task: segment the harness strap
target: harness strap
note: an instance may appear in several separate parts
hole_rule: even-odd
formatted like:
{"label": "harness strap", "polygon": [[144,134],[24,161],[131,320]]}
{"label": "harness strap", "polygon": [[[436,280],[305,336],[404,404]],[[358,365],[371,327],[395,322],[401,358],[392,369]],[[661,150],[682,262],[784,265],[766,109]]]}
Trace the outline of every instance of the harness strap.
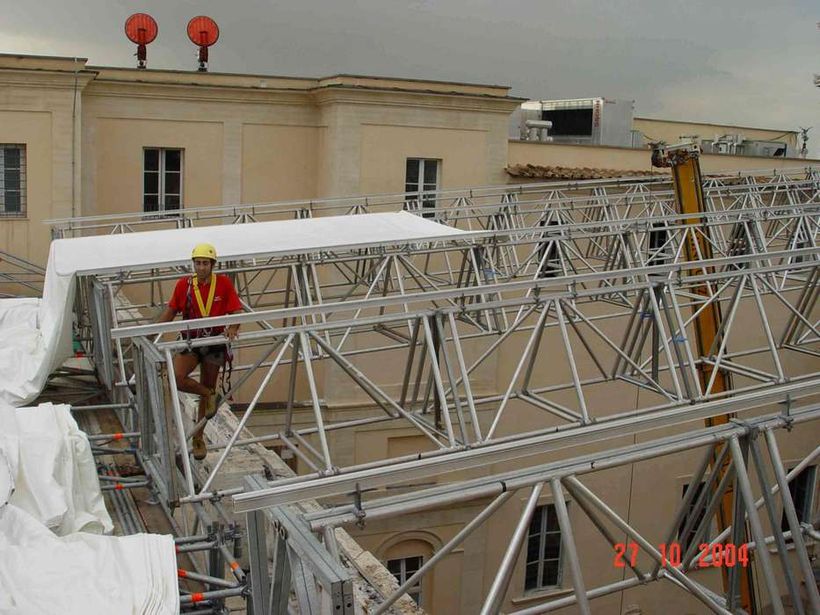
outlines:
{"label": "harness strap", "polygon": [[[227,398],[228,393],[231,391],[231,379],[233,367],[233,355],[231,343],[229,341],[226,345],[225,361],[222,366],[220,377],[221,386],[223,399]],[[233,401],[231,397],[227,401]]]}
{"label": "harness strap", "polygon": [[203,304],[202,297],[199,290],[199,285],[194,283],[193,282],[196,278],[196,276],[192,276],[192,285],[201,317],[206,318],[208,317],[212,308],[215,296],[216,286],[216,275],[212,272],[210,279],[209,293],[208,295],[207,304]]}

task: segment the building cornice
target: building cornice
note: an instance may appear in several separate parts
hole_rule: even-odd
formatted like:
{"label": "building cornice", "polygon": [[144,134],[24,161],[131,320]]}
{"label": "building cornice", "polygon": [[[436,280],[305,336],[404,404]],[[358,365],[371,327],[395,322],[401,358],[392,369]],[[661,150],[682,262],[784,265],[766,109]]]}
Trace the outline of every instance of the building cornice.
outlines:
{"label": "building cornice", "polygon": [[382,89],[361,87],[334,86],[318,88],[312,92],[316,106],[324,106],[338,104],[391,106],[431,108],[450,110],[490,112],[508,114],[517,108],[522,98],[471,95],[422,91],[409,91],[397,89]]}
{"label": "building cornice", "polygon": [[75,57],[42,56],[34,55],[12,54],[4,54],[0,53],[0,70],[6,69],[32,71],[68,72],[72,73],[84,70],[86,69],[87,58]]}
{"label": "building cornice", "polygon": [[505,86],[417,79],[340,74],[335,76],[324,77],[318,80],[320,87],[342,86],[373,89],[396,89],[406,91],[415,91],[459,95],[473,95],[499,97],[508,97],[509,87]]}
{"label": "building cornice", "polygon": [[202,72],[161,70],[101,67],[89,67],[98,73],[97,79],[101,82],[109,82],[150,85],[170,85],[197,88],[221,88],[259,90],[295,89],[307,90],[318,85],[318,80],[310,78]]}
{"label": "building cornice", "polygon": [[275,89],[220,86],[210,86],[163,83],[150,83],[104,80],[97,79],[84,92],[84,96],[95,97],[128,98],[185,101],[201,103],[206,102],[222,103],[303,105],[312,103],[309,91],[302,89]]}
{"label": "building cornice", "polygon": [[341,74],[320,78],[289,77],[261,75],[88,66],[86,59],[0,54],[0,83],[38,87],[75,87],[75,81],[81,80],[87,96],[101,96],[173,99],[177,100],[277,104],[367,104],[394,105],[509,113],[525,99],[510,97],[508,86]]}
{"label": "building cornice", "polygon": [[95,72],[84,70],[72,72],[43,70],[33,71],[7,68],[0,66],[0,86],[28,88],[69,89],[79,88],[84,89],[95,77]]}
{"label": "building cornice", "polygon": [[743,125],[728,124],[717,122],[689,121],[685,120],[674,120],[658,118],[642,117],[635,116],[633,121],[640,121],[655,122],[665,124],[705,126],[747,130],[752,130],[764,132],[781,132],[785,135],[787,134],[796,136],[799,131],[788,129],[783,129]]}

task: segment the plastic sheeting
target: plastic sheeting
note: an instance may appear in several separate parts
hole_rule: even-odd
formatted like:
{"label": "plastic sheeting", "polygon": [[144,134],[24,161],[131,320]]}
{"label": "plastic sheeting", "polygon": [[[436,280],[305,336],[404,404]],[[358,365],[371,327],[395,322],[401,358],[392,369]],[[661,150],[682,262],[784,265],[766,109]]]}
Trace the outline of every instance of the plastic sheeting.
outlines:
{"label": "plastic sheeting", "polygon": [[221,259],[234,259],[339,249],[344,247],[383,243],[422,242],[466,233],[405,212],[354,215],[131,233],[56,240],[52,242],[47,267],[42,301],[23,299],[0,300],[0,400],[20,407],[36,398],[51,373],[71,355],[72,307],[76,275],[189,263],[192,247],[201,241],[214,244]]}
{"label": "plastic sheeting", "polygon": [[215,245],[220,260],[269,256],[338,249],[347,246],[361,246],[365,244],[419,242],[468,234],[464,231],[443,225],[406,212],[352,215],[166,230],[55,240],[52,245],[47,272],[52,269],[60,276],[122,270],[155,266],[189,263],[192,248],[201,241]]}
{"label": "plastic sheeting", "polygon": [[78,427],[67,405],[42,404],[33,408],[0,407],[0,454],[5,461],[6,472],[0,471],[0,502],[2,502],[4,480],[14,486],[9,501],[58,535],[66,535],[74,532],[111,533],[113,525],[103,500],[95,463],[87,437]]}
{"label": "plastic sheeting", "polygon": [[44,286],[43,299],[0,299],[0,400],[15,406],[21,406],[34,400],[42,390],[49,375],[59,367],[72,353],[72,307],[74,292],[74,275],[63,276],[57,273],[53,264],[55,257],[52,245]]}
{"label": "plastic sheeting", "polygon": [[165,615],[179,613],[179,599],[177,581],[175,546],[172,536],[145,534],[122,537],[77,533],[62,537],[56,536],[29,514],[10,503],[0,507],[0,614],[7,615],[132,615]]}
{"label": "plastic sheeting", "polygon": [[104,505],[88,440],[79,430],[65,405],[44,404],[35,408],[0,408],[0,585],[0,615],[50,615],[56,612],[73,615],[104,615],[171,614],[180,612],[174,542],[171,536],[141,534],[125,537],[105,536],[88,532],[111,531],[112,524]]}

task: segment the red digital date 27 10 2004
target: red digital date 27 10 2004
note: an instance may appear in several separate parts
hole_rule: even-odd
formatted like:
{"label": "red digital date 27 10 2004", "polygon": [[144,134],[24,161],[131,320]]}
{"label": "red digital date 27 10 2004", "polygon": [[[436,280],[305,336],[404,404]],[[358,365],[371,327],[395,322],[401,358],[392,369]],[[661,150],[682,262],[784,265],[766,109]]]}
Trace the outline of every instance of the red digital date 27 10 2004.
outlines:
{"label": "red digital date 27 10 2004", "polygon": [[[748,546],[744,544],[739,546],[729,543],[701,543],[699,547],[699,552],[695,566],[699,568],[714,567],[724,567],[731,568],[739,565],[745,568],[749,562]],[[639,550],[639,545],[633,542],[617,543],[613,546],[615,550],[614,567],[623,568],[628,564],[634,568]],[[682,551],[679,543],[673,543],[667,544],[663,543],[657,546],[660,553],[662,566],[672,565],[676,567],[681,565]]]}

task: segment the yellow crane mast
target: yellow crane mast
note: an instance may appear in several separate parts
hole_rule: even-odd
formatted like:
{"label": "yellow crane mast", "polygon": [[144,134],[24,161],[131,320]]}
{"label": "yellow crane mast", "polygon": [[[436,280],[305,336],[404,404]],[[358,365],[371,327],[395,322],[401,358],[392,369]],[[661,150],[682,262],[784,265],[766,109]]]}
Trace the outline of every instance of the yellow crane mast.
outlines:
{"label": "yellow crane mast", "polygon": [[[673,146],[657,145],[653,147],[652,166],[670,168],[679,213],[692,216],[684,219],[684,224],[694,227],[685,236],[685,252],[687,261],[709,261],[712,257],[712,249],[707,226],[702,214],[706,212],[699,158],[700,151],[697,145],[688,143]],[[705,306],[693,305],[693,312],[702,307],[694,322],[699,360],[697,367],[701,388],[705,392],[709,382],[715,378],[710,391],[714,394],[732,391],[731,374],[721,369],[713,376],[714,366],[702,360],[709,355],[721,331],[722,316],[719,301],[709,301],[710,291],[707,282],[693,288],[694,293],[704,298]],[[749,565],[740,569],[739,598],[740,605],[747,613],[756,614],[751,556]],[[734,489],[730,483],[722,499],[718,514],[718,527],[721,532],[732,523],[734,504]],[[706,419],[706,426],[712,426],[727,423],[735,415],[726,414]],[[728,593],[730,584],[728,569],[722,568],[724,586]],[[720,471],[720,479],[724,475],[730,462],[729,454]],[[704,274],[703,268],[689,268],[688,275]],[[710,273],[713,269],[707,266],[705,273]],[[742,517],[735,522],[743,523]]]}

